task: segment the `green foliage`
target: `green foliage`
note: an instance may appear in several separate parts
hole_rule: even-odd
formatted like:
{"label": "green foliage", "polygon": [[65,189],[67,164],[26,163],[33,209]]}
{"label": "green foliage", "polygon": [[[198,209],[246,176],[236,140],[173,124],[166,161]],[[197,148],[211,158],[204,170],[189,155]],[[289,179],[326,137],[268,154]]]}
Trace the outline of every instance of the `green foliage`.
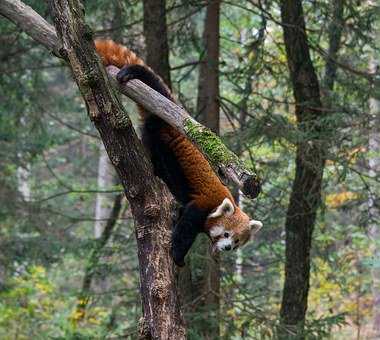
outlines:
{"label": "green foliage", "polygon": [[12,279],[7,290],[0,294],[1,299],[0,306],[1,317],[0,318],[0,337],[3,339],[44,339],[48,338],[55,339],[65,339],[101,337],[104,331],[103,329],[108,317],[108,312],[104,309],[96,307],[89,311],[87,320],[79,332],[71,320],[74,316],[70,314],[75,304],[75,296],[65,295],[59,292],[58,287],[47,276],[45,269],[40,266],[32,266],[22,275],[17,276]]}
{"label": "green foliage", "polygon": [[[97,243],[93,238],[95,201],[99,193],[98,182],[99,137],[87,117],[84,104],[66,67],[4,18],[0,22],[0,43],[6,47],[0,51],[0,339],[78,339],[137,338],[138,321],[141,315],[138,266],[130,210],[124,208],[109,240],[91,269],[95,274],[85,315],[78,315],[77,307],[87,263]],[[222,339],[272,339],[277,337],[280,323],[279,312],[282,294],[285,241],[283,230],[294,173],[295,144],[311,137],[298,131],[280,22],[279,1],[261,1],[264,7],[262,12],[255,1],[223,1],[221,10],[220,91],[222,138],[242,159],[263,176],[263,193],[254,201],[241,198],[244,209],[254,218],[263,220],[264,227],[252,242],[235,254],[222,254],[220,329]],[[374,38],[374,26],[378,20],[377,9],[368,2],[348,2],[344,11],[343,43],[338,54],[339,63],[333,94],[321,86],[322,99],[330,108],[323,124],[330,127],[320,135],[328,141],[322,206],[319,212],[313,240],[309,304],[305,332],[305,339],[351,339],[361,332],[363,338],[369,334],[372,303],[372,271],[380,266],[373,249],[380,246],[368,237],[368,230],[380,218],[369,213],[369,196],[380,192],[378,177],[369,176],[366,168],[369,159],[375,159],[378,153],[368,150],[368,135],[371,128],[368,101],[371,96],[377,98],[378,77],[369,82],[367,74],[370,60],[379,56],[378,39]],[[183,106],[197,118],[196,108],[198,71],[197,61],[204,55],[201,40],[205,12],[203,3],[197,1],[171,0],[167,2],[173,87]],[[142,1],[86,1],[86,19],[97,36],[111,36],[138,51],[142,49]],[[323,85],[328,47],[328,24],[331,19],[331,0],[303,1],[313,64]],[[195,324],[216,322],[193,312],[199,297],[192,297],[186,308],[189,321],[189,339],[200,339]],[[213,156],[221,151],[225,158],[212,160],[228,162],[230,155],[212,135],[204,146]],[[50,20],[46,2],[32,0],[27,3]],[[112,200],[120,186],[111,184],[102,194]],[[190,123],[187,127],[198,142],[197,127]],[[22,193],[23,185],[29,188],[31,198]]]}

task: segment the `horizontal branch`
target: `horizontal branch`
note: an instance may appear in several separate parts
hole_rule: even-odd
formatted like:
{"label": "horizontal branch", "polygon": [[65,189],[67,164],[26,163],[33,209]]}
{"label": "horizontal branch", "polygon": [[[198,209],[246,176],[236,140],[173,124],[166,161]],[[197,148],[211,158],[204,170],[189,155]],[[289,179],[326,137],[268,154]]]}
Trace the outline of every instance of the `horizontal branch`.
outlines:
{"label": "horizontal branch", "polygon": [[[125,84],[119,86],[119,91],[126,95],[149,111],[155,114],[189,138],[209,161],[217,174],[224,180],[228,180],[236,184],[243,193],[251,198],[255,198],[260,192],[260,182],[255,173],[247,168],[234,153],[229,150],[215,134],[192,118],[186,111],[157,92],[141,82],[137,80],[133,80]],[[30,7],[25,5],[20,0],[2,0],[0,3],[0,13],[6,17],[27,33],[35,40],[59,56],[60,49],[55,29]],[[107,71],[113,79],[119,70],[115,67],[108,67]]]}
{"label": "horizontal branch", "polygon": [[0,0],[0,14],[16,24],[19,28],[30,36],[36,41],[44,46],[58,56],[60,56],[58,39],[54,27],[51,25],[29,6],[18,0]]}
{"label": "horizontal branch", "polygon": [[[194,119],[182,108],[145,84],[138,80],[132,80],[123,84],[117,83],[120,92],[127,96],[137,103],[141,105],[148,111],[153,113],[185,135],[192,141],[209,161],[215,171],[223,180],[227,179],[236,184],[247,197],[256,198],[260,191],[260,182],[258,178],[252,171],[248,170],[236,155],[226,147],[217,135]],[[107,72],[114,80],[119,70],[116,66],[108,66]]]}

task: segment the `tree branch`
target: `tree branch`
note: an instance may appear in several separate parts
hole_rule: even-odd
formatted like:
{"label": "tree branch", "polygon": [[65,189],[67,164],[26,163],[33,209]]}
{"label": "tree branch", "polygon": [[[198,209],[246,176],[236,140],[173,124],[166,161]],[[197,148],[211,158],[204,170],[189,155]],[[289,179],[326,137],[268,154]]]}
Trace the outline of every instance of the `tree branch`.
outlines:
{"label": "tree branch", "polygon": [[[260,180],[252,171],[248,170],[236,155],[225,146],[217,135],[194,119],[182,108],[146,85],[138,80],[133,80],[125,84],[117,83],[119,91],[141,105],[147,110],[155,114],[189,138],[209,161],[217,174],[224,180],[228,180],[234,183],[241,189],[244,194],[251,198],[256,198],[260,191]],[[119,70],[117,67],[109,66],[107,69],[108,74],[114,79]]]}
{"label": "tree branch", "polygon": [[20,29],[24,31],[36,41],[44,46],[58,56],[60,55],[59,48],[58,39],[54,28],[36,12],[29,6],[18,0],[2,0],[0,3],[0,14],[16,24]]}
{"label": "tree branch", "polygon": [[[242,191],[246,195],[251,198],[256,198],[260,191],[260,181],[256,174],[250,170],[240,161],[238,157],[227,148],[216,135],[195,120],[184,110],[180,107],[141,82],[137,80],[132,80],[126,84],[119,86],[119,90],[125,95],[155,114],[177,129],[191,140],[207,158],[217,174],[225,181],[230,181],[236,184]],[[0,4],[0,13],[15,23],[35,40],[53,52],[57,55],[62,55],[57,36],[53,27],[28,6],[24,5],[20,0],[3,0]],[[108,67],[108,73],[114,78],[117,72],[117,68],[113,67]]]}

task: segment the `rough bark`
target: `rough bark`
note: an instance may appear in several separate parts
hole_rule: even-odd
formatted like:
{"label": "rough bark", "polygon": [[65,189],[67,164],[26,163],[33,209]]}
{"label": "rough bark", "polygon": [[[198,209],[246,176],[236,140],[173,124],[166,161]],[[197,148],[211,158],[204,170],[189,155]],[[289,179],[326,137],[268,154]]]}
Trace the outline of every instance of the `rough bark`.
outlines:
{"label": "rough bark", "polygon": [[[255,198],[260,193],[261,187],[260,180],[254,172],[249,169],[240,161],[238,157],[228,150],[218,137],[209,130],[190,117],[188,113],[180,107],[147,86],[138,80],[133,80],[123,85],[118,84],[120,92],[124,94],[153,113],[160,117],[172,126],[185,135],[194,143],[210,162],[216,173],[220,176],[223,181],[229,181],[236,184],[245,195],[251,198]],[[59,53],[60,50],[57,37],[55,32],[47,22],[28,6],[27,11],[22,12],[25,5],[14,6],[14,4],[20,4],[21,0],[2,0],[0,8],[0,13],[6,16],[28,34],[31,29],[30,34],[32,38],[49,49]],[[118,71],[117,68],[110,66],[107,69],[110,76],[114,78]]]}
{"label": "rough bark", "polygon": [[143,0],[144,20],[143,24],[144,28],[144,32],[146,47],[146,62],[155,72],[159,74],[166,84],[170,87],[171,83],[170,77],[169,54],[168,40],[167,35],[166,12],[166,0]]}
{"label": "rough bark", "polygon": [[197,110],[200,115],[202,123],[216,133],[219,133],[219,48],[219,22],[220,0],[210,0],[207,2],[206,17],[204,23],[203,39],[204,47],[203,57],[200,64],[199,73],[198,93]]}
{"label": "rough bark", "polygon": [[52,5],[55,25],[62,45],[60,52],[68,61],[71,66],[75,79],[86,103],[89,115],[99,132],[112,163],[115,167],[124,188],[126,196],[130,203],[135,222],[140,270],[141,294],[143,309],[143,317],[140,329],[140,338],[149,339],[185,339],[185,332],[177,298],[176,288],[174,282],[173,264],[169,252],[172,198],[165,185],[153,176],[152,167],[140,143],[128,117],[112,90],[105,73],[96,56],[90,30],[85,24],[83,9],[79,0],[53,0]]}
{"label": "rough bark", "polygon": [[[282,0],[281,5],[281,14],[288,65],[296,106],[295,111],[297,119],[298,128],[302,137],[297,144],[295,177],[293,183],[286,219],[286,245],[285,278],[280,315],[282,324],[296,334],[301,338],[304,325],[309,287],[311,238],[316,219],[316,215],[321,199],[321,189],[324,166],[325,162],[324,143],[321,137],[323,112],[319,89],[319,83],[310,56],[302,5],[301,0]],[[286,338],[291,338],[290,334],[281,334]]]}
{"label": "rough bark", "polygon": [[[213,259],[210,251],[209,240],[205,238],[200,238],[196,245],[196,249],[191,253],[190,264],[191,265],[192,291],[193,298],[197,302],[192,304],[192,312],[196,315],[191,324],[192,331],[203,339],[218,339],[220,335],[220,269],[219,256],[215,255]],[[219,107],[219,26],[220,0],[210,0],[207,4],[203,35],[203,39],[205,51],[199,72],[197,111],[201,114],[201,118],[204,124],[214,132],[219,135],[220,108]]]}

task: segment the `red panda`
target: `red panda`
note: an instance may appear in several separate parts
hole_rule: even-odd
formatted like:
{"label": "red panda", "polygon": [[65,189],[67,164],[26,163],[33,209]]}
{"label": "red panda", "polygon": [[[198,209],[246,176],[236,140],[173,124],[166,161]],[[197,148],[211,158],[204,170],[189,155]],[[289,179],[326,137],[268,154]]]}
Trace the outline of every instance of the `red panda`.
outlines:
{"label": "red panda", "polygon": [[[142,142],[149,152],[154,168],[155,174],[165,182],[176,199],[183,207],[181,215],[173,230],[171,251],[174,262],[179,266],[183,266],[185,257],[199,232],[204,232],[209,236],[214,251],[229,251],[245,244],[263,225],[260,221],[251,220],[236,204],[230,191],[220,180],[214,172],[206,159],[187,137],[183,135],[160,118],[138,107],[143,120],[142,133]],[[125,47],[110,40],[97,40],[95,43],[96,49],[105,66],[112,65],[122,68],[117,76],[118,82],[125,82],[132,79],[138,79],[169,99],[175,101],[169,89],[158,75],[152,70],[134,53]]]}

